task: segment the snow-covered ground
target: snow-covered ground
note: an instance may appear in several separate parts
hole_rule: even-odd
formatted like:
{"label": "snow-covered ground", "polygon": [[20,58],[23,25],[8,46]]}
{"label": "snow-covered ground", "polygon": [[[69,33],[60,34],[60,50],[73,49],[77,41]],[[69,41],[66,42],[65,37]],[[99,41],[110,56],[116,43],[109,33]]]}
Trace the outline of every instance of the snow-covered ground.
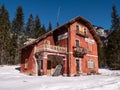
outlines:
{"label": "snow-covered ground", "polygon": [[101,69],[98,71],[102,74],[100,75],[89,75],[85,76],[69,77],[65,77],[59,76],[59,77],[41,76],[29,76],[19,73],[20,72],[16,69],[20,66],[5,66],[1,67],[0,65],[0,90],[120,90],[120,71],[112,71],[105,69]]}

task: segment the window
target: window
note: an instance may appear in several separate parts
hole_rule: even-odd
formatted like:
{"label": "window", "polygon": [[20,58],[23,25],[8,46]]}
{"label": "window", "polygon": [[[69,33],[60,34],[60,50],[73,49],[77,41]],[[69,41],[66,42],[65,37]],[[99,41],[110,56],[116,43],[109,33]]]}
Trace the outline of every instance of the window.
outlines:
{"label": "window", "polygon": [[79,31],[79,25],[76,25],[76,30]]}
{"label": "window", "polygon": [[79,40],[76,40],[76,48],[79,47]]}
{"label": "window", "polygon": [[76,59],[76,71],[78,75],[80,71],[80,68],[79,59]]}
{"label": "window", "polygon": [[87,32],[87,29],[85,27],[84,29],[84,33],[86,36]]}
{"label": "window", "polygon": [[88,60],[87,64],[88,68],[95,68],[95,61],[93,60]]}

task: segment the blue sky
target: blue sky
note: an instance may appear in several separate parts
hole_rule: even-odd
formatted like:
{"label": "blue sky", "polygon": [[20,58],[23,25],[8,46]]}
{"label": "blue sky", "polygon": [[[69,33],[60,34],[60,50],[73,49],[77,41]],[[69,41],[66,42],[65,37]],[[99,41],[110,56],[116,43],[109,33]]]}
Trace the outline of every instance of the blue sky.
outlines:
{"label": "blue sky", "polygon": [[[111,25],[111,16],[112,8],[111,10],[112,4],[112,2],[114,2],[117,8],[118,13],[120,16],[120,0],[0,0],[0,7],[3,3],[9,12],[11,20],[13,19],[16,12],[16,8],[20,5],[23,7],[23,11],[25,16],[24,18],[25,22],[26,22],[30,14],[32,13],[34,17],[37,15],[39,15],[41,22],[41,23],[46,25],[47,28],[49,21],[51,21],[54,28],[56,25],[57,17],[60,24],[61,25],[77,16],[81,16],[85,18],[91,22],[94,25],[100,26],[106,29],[109,29]],[[58,14],[59,11],[59,16]]]}

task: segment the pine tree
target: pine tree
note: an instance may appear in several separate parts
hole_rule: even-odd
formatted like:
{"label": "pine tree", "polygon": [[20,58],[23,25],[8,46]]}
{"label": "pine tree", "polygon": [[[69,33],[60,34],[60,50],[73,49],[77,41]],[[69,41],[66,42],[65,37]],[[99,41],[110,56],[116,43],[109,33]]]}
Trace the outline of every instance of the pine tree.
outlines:
{"label": "pine tree", "polygon": [[13,41],[16,41],[17,47],[16,46],[14,47],[16,50],[16,52],[14,56],[15,56],[15,64],[18,64],[20,60],[20,55],[21,53],[19,49],[23,46],[26,36],[25,38],[24,34],[25,36],[24,22],[24,14],[21,6],[18,6],[17,10],[16,11],[15,18],[13,20],[11,30],[13,33],[13,37],[11,38],[17,39]]}
{"label": "pine tree", "polygon": [[99,67],[102,68],[107,66],[105,56],[105,45],[103,44],[104,45],[99,45],[98,48],[98,57],[99,55],[98,59],[99,63]]}
{"label": "pine tree", "polygon": [[112,24],[111,29],[114,30],[119,30],[120,28],[119,29],[120,25],[120,23],[119,25],[120,21],[119,16],[117,12],[115,4],[113,4],[112,8],[112,12],[113,10],[111,17],[112,15]]}
{"label": "pine tree", "polygon": [[7,64],[8,61],[10,56],[9,57],[9,52],[8,52],[10,44],[9,45],[10,37],[10,25],[9,14],[4,5],[2,5],[0,9],[0,64]]}
{"label": "pine tree", "polygon": [[43,25],[41,29],[42,31],[41,30],[41,35],[45,34],[46,32],[46,27]]}
{"label": "pine tree", "polygon": [[106,48],[106,57],[107,63],[110,68],[116,69],[120,69],[120,37],[119,39],[120,35],[120,25],[119,27],[120,23],[119,16],[118,17],[117,11],[115,5],[112,6],[112,12],[113,10],[112,15],[112,25],[111,26],[112,32],[109,36],[108,38],[108,42]]}
{"label": "pine tree", "polygon": [[16,56],[16,52],[18,48],[17,41],[18,36],[14,33],[11,35],[10,44],[9,50],[10,58],[8,62],[8,64],[14,65],[15,63],[16,65],[16,60],[15,62]]}
{"label": "pine tree", "polygon": [[18,35],[22,35],[24,31],[24,26],[23,28],[24,24],[24,14],[21,6],[18,6],[15,17],[13,21],[13,23],[12,30],[18,34]]}
{"label": "pine tree", "polygon": [[32,37],[34,35],[32,35],[34,31],[35,26],[34,19],[32,14],[29,15],[31,16],[29,16],[26,28],[26,36],[28,37]]}
{"label": "pine tree", "polygon": [[40,20],[38,16],[36,16],[35,21],[34,36],[34,38],[37,38],[46,33],[46,29],[44,25],[42,27],[41,24]]}
{"label": "pine tree", "polygon": [[35,18],[35,25],[33,34],[33,38],[38,38],[39,36],[39,34],[38,33],[41,28],[41,24],[38,14]]}
{"label": "pine tree", "polygon": [[52,23],[50,21],[49,24],[47,32],[51,31],[52,29]]}

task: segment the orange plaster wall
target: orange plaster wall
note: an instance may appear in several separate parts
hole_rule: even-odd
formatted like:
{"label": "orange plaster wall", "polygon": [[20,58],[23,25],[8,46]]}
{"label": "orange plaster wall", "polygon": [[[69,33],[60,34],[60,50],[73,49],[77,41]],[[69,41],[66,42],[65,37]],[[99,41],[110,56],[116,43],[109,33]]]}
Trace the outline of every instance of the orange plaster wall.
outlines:
{"label": "orange plaster wall", "polygon": [[[22,50],[21,63],[21,72],[29,74],[34,74],[35,72],[35,61],[33,57],[34,55],[34,47],[32,46],[28,46],[30,47],[27,47]],[[26,70],[25,68],[25,59],[28,59],[27,63],[29,64],[26,66],[28,66]]]}
{"label": "orange plaster wall", "polygon": [[[85,56],[82,60],[82,73],[89,73],[93,70],[97,72],[98,74],[98,58],[96,57]],[[96,64],[95,63],[95,68],[92,69],[88,68],[87,63],[88,60],[94,60]]]}
{"label": "orange plaster wall", "polygon": [[[46,40],[49,40],[51,45],[55,45],[55,40],[54,42],[53,36],[47,36],[47,37],[38,42],[36,45],[28,47],[22,50],[21,68],[21,72],[31,73],[32,72],[35,70],[35,61],[33,57],[34,55],[34,46],[38,46],[44,44],[45,39]],[[76,23],[74,23],[71,25],[70,26],[69,43],[70,41],[69,46],[70,46],[69,51],[70,51],[69,53],[70,57],[68,59],[70,58],[69,63],[70,64],[66,67],[70,66],[70,72],[71,76],[75,75],[76,73],[76,59],[73,55],[73,46],[77,45],[76,44],[75,41],[76,39],[80,40],[80,46],[85,47],[83,48],[88,48],[88,44],[89,43],[85,42],[85,38],[80,36],[76,35],[76,26],[77,24],[81,25],[81,28],[85,27],[87,27],[83,25],[83,24],[75,22]],[[85,73],[87,73],[91,71],[91,69],[88,69],[87,66],[87,60],[95,60],[96,64],[96,67],[93,69],[97,71],[95,72],[98,72],[98,57],[86,56],[88,55],[84,56],[84,58],[81,58],[82,65],[81,69],[82,67],[82,72]],[[92,52],[88,52],[87,54],[93,55],[97,56],[98,55],[97,52],[97,43],[95,42],[92,47]],[[66,46],[67,42],[67,39],[64,39],[59,41],[59,46],[65,46],[66,48],[67,44]],[[25,63],[24,65],[25,61],[25,58],[28,58],[28,69],[26,70],[24,69]],[[92,35],[91,34],[87,28],[87,34],[90,39],[94,39]],[[63,32],[58,32],[57,36],[58,35],[61,33],[65,33],[65,31]],[[44,68],[48,67],[46,66],[46,62],[42,62],[45,64]],[[44,72],[46,72],[45,70]]]}
{"label": "orange plaster wall", "polygon": [[[91,69],[88,69],[87,66],[87,60],[94,60],[96,64],[94,65],[96,65],[94,69],[92,69],[96,71],[97,73],[98,71],[98,59],[97,55],[98,57],[97,48],[97,44],[92,35],[88,29],[87,27],[80,23],[74,22],[76,23],[73,23],[70,27],[70,38],[69,36],[70,40],[70,52],[73,52],[73,46],[77,45],[76,44],[75,41],[76,39],[80,41],[80,45],[81,47],[88,48],[88,42],[86,42],[84,37],[77,35],[76,34],[76,25],[78,25],[79,24],[82,30],[83,27],[86,27],[87,28],[87,32],[88,38],[89,38],[95,41],[93,45],[92,43],[92,51],[89,52],[88,50],[87,54],[92,55],[93,55],[93,57],[91,56],[84,56],[84,58],[81,58],[82,62],[81,60],[82,64],[82,68],[81,66],[82,70],[83,73],[88,73],[92,70]],[[70,54],[70,67],[71,65],[70,70],[71,68],[70,72],[72,76],[73,75],[76,73],[76,68],[75,63],[76,65],[76,58],[72,55],[74,54]]]}
{"label": "orange plaster wall", "polygon": [[76,28],[75,30],[76,26],[77,25],[73,24],[71,25],[70,26],[70,34],[69,38],[70,46],[69,50],[70,52],[70,72],[71,76],[75,75],[76,73],[76,64],[75,57],[73,57],[73,46],[75,46],[76,32]]}
{"label": "orange plaster wall", "polygon": [[46,40],[49,40],[50,41],[50,45],[54,45],[54,43],[53,36],[47,36],[47,37],[43,39],[37,43],[37,46],[44,44],[45,39]]}

